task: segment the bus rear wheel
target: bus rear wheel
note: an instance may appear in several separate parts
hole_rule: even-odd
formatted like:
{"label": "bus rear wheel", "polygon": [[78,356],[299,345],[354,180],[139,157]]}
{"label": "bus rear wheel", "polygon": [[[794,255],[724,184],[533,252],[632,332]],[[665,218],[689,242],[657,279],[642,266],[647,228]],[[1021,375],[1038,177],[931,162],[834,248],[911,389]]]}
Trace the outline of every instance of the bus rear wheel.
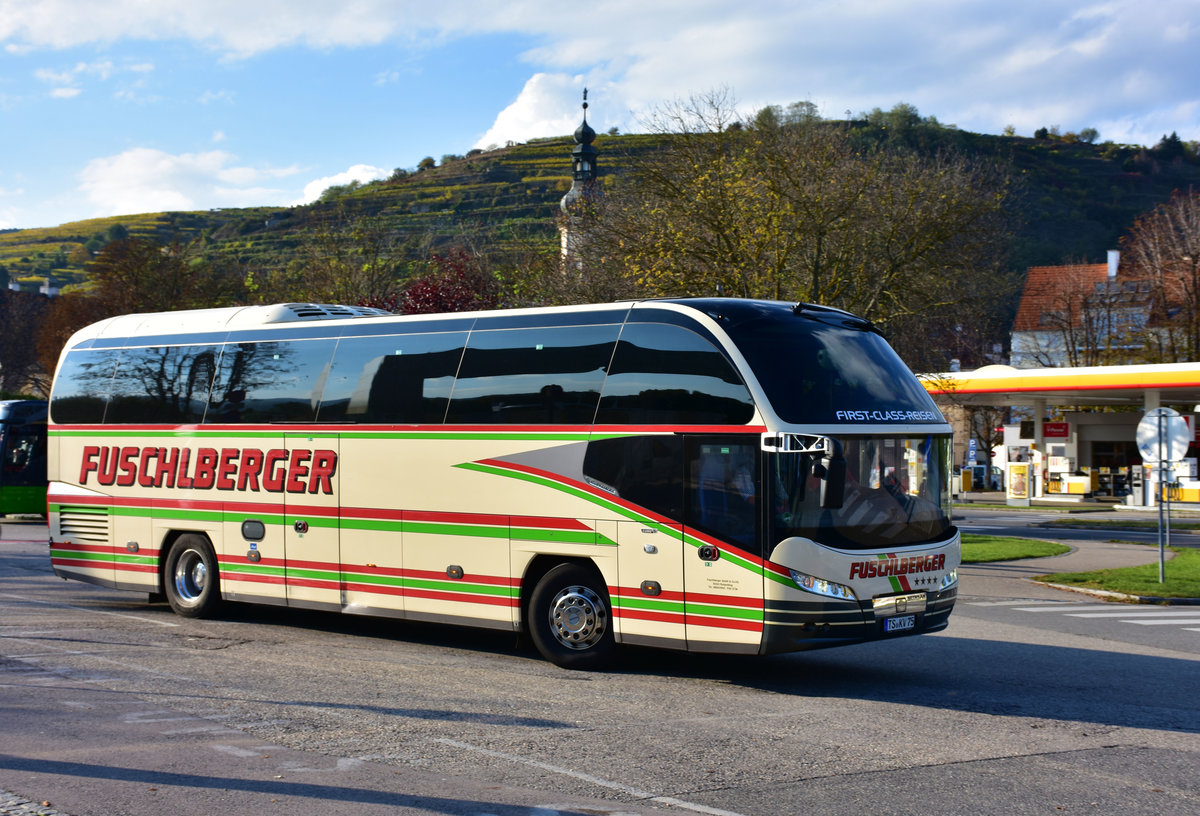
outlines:
{"label": "bus rear wheel", "polygon": [[564,563],[553,568],[539,581],[530,597],[530,634],[537,649],[546,659],[563,668],[586,670],[602,669],[610,665],[615,651],[611,607],[605,587],[594,571],[575,563]]}
{"label": "bus rear wheel", "polygon": [[217,561],[212,546],[205,536],[195,534],[180,535],[171,546],[165,564],[164,589],[169,604],[176,613],[184,617],[200,618],[212,615],[220,604]]}

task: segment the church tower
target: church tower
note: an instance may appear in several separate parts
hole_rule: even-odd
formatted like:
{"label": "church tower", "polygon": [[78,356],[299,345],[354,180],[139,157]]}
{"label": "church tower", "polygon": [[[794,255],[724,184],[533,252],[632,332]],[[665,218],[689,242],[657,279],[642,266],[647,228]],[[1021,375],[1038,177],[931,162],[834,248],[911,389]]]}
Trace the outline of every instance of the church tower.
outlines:
{"label": "church tower", "polygon": [[597,135],[586,120],[587,102],[587,88],[583,92],[583,121],[574,133],[575,147],[572,152],[572,186],[560,202],[561,215],[560,224],[562,260],[565,269],[569,264],[578,267],[581,262],[577,257],[589,214],[589,203],[599,194],[597,156],[598,152],[592,143]]}

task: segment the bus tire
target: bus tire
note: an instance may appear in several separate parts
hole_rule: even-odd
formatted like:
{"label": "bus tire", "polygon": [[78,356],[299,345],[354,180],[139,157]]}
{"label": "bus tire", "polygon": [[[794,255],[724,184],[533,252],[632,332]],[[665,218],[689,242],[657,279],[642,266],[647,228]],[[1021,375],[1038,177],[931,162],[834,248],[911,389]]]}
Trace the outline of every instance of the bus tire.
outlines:
{"label": "bus tire", "polygon": [[220,604],[219,580],[216,556],[208,539],[201,534],[188,533],[179,536],[170,547],[165,564],[164,591],[169,604],[178,615],[191,618],[200,618],[212,615]]}
{"label": "bus tire", "polygon": [[606,589],[595,571],[577,563],[563,563],[549,570],[536,585],[530,597],[530,634],[537,649],[546,659],[562,668],[582,670],[599,670],[611,664],[615,650],[611,606]]}

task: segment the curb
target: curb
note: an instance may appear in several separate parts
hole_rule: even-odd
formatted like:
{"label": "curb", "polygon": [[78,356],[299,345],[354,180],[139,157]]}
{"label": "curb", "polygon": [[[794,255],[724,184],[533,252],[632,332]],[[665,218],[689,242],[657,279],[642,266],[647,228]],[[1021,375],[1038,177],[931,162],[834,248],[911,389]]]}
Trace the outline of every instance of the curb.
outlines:
{"label": "curb", "polygon": [[1089,595],[1103,599],[1133,604],[1186,605],[1200,605],[1200,598],[1187,598],[1146,596],[1136,595],[1040,581],[1035,579],[1029,579],[1034,583],[1042,586]]}

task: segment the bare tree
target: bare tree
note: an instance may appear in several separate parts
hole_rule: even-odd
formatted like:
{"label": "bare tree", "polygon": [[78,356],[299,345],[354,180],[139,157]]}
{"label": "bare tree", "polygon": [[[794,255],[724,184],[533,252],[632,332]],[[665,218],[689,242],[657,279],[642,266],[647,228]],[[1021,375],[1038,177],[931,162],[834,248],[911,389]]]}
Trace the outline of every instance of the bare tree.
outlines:
{"label": "bare tree", "polygon": [[49,378],[53,373],[53,368],[45,369],[38,364],[35,341],[37,328],[47,309],[47,298],[38,294],[0,289],[0,394],[19,394],[32,392],[42,395],[48,393]]}
{"label": "bare tree", "polygon": [[1170,200],[1138,219],[1122,242],[1123,254],[1135,268],[1139,276],[1150,282],[1153,304],[1147,339],[1152,345],[1148,356],[1159,361],[1171,362],[1200,360],[1200,192],[1175,193]]}

